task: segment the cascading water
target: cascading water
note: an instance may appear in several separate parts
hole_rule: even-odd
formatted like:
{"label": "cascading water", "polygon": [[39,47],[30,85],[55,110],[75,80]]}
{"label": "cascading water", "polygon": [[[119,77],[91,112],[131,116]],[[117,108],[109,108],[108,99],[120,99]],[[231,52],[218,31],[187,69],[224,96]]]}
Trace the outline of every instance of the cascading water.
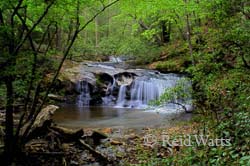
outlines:
{"label": "cascading water", "polygon": [[[149,74],[149,75],[141,77],[136,78],[133,82],[129,90],[127,86],[123,85],[120,86],[118,98],[117,102],[117,106],[122,107],[141,108],[145,108],[148,106],[149,102],[155,100],[159,99],[162,94],[164,93],[167,88],[171,88],[175,86],[180,78],[179,76],[172,74]],[[130,93],[130,100],[126,100],[126,94],[128,90]]]}
{"label": "cascading water", "polygon": [[[182,77],[177,74],[163,74],[157,71],[141,69],[128,69],[114,68],[111,64],[103,63],[91,63],[84,66],[82,70],[82,75],[86,76],[85,81],[78,82],[78,91],[80,94],[77,99],[77,106],[89,106],[90,100],[94,102],[98,101],[96,105],[100,104],[103,106],[113,106],[123,108],[129,108],[144,109],[150,107],[149,103],[160,98],[160,96],[164,93],[166,89],[175,87],[178,82]],[[184,99],[180,97],[179,92],[177,93],[172,93],[171,99],[172,100],[165,104],[167,108],[175,110],[184,106],[188,106],[191,110],[191,104],[187,104],[187,98]],[[183,85],[183,91],[189,87],[191,87],[190,82],[186,81]],[[91,97],[89,84],[94,85],[93,92],[91,92],[94,96]],[[92,72],[96,74],[88,74],[88,72]],[[185,94],[189,94],[191,92],[186,91]]]}
{"label": "cascading water", "polygon": [[122,59],[120,57],[110,56],[109,59],[110,62],[118,63],[122,62]]}
{"label": "cascading water", "polygon": [[140,106],[147,105],[149,101],[158,99],[159,95],[159,88],[155,85],[153,81],[149,79],[147,80],[142,80],[139,79],[135,80],[132,86],[131,91],[131,102],[133,102],[129,105],[132,107],[136,107]]}
{"label": "cascading water", "polygon": [[[79,94],[77,97],[75,105],[61,105],[64,112],[58,111],[57,119],[61,120],[61,122],[74,126],[105,127],[126,127],[130,126],[131,128],[157,126],[158,127],[167,123],[172,123],[173,118],[182,118],[184,110],[192,111],[191,96],[188,94],[191,94],[191,82],[185,80],[181,75],[175,74],[163,74],[157,71],[141,69],[122,68],[115,66],[110,62],[100,63],[96,62],[94,63],[83,63],[80,68],[72,68],[69,73],[72,78],[72,83],[76,80],[82,80],[77,83],[76,89]],[[167,102],[159,106],[151,106],[149,101],[158,99],[167,90],[171,91],[170,95],[164,95],[171,99],[166,99]],[[176,86],[177,92],[171,90]]]}
{"label": "cascading water", "polygon": [[116,104],[117,102],[117,106],[122,106],[120,107],[124,106],[126,99],[126,97],[127,85],[121,85],[119,91],[118,98]]}
{"label": "cascading water", "polygon": [[90,89],[88,83],[85,81],[79,81],[77,85],[77,89],[80,94],[79,96],[78,94],[77,100],[77,104],[79,107],[88,106],[89,106],[90,100],[91,100]]}

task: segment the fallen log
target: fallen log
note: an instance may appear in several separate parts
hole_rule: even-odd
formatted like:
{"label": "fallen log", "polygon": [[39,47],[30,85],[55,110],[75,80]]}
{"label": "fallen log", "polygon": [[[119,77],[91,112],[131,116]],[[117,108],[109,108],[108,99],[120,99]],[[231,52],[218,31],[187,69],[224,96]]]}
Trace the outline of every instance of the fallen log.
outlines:
{"label": "fallen log", "polygon": [[114,161],[109,160],[107,156],[103,155],[103,154],[96,150],[86,143],[85,142],[84,140],[80,139],[79,138],[79,142],[82,147],[83,145],[83,148],[89,150],[90,153],[96,158],[98,158],[102,161],[106,163],[111,163]]}
{"label": "fallen log", "polygon": [[59,126],[51,126],[50,129],[54,130],[56,135],[64,142],[74,142],[81,138],[84,134],[84,133],[83,129],[79,129],[75,130],[70,129]]}
{"label": "fallen log", "polygon": [[[47,133],[48,131],[48,127],[50,127],[52,122],[52,117],[55,112],[59,107],[54,105],[48,105],[48,106],[41,110],[41,111],[36,118],[34,123],[31,127],[26,136],[26,140],[30,140],[30,139],[38,137]],[[21,138],[29,127],[31,122],[27,122],[27,123],[21,128],[20,133]]]}
{"label": "fallen log", "polygon": [[48,94],[48,97],[52,100],[63,102],[67,100],[62,96],[57,95],[53,94]]}
{"label": "fallen log", "polygon": [[66,154],[63,152],[30,152],[27,154],[32,155],[40,155],[38,156],[43,155],[56,156],[63,156]]}

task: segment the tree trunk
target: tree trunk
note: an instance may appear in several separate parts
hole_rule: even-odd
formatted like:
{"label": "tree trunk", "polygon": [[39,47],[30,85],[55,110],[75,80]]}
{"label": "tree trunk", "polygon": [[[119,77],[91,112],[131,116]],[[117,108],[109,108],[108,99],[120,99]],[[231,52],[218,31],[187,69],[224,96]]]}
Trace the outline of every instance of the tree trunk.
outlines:
{"label": "tree trunk", "polygon": [[60,27],[57,29],[56,36],[56,48],[58,51],[62,51],[62,43],[61,45],[62,41],[62,31]]}
{"label": "tree trunk", "polygon": [[5,81],[6,89],[6,99],[7,97],[6,104],[6,109],[5,132],[6,133],[5,136],[5,164],[7,165],[11,163],[13,155],[13,119],[13,105],[14,101],[13,90],[13,80],[10,76],[8,79],[7,77]]}
{"label": "tree trunk", "polygon": [[170,42],[170,38],[171,24],[172,23],[168,22],[168,26],[166,25],[166,21],[162,21],[161,23],[162,35],[162,42],[165,43],[166,43]]}
{"label": "tree trunk", "polygon": [[[195,65],[195,63],[193,55],[193,48],[191,40],[191,30],[189,17],[189,13],[186,11],[185,10],[186,16],[186,30],[187,30],[186,32],[187,40],[189,47],[190,54],[192,62],[192,65]],[[186,4],[187,6],[187,0],[184,0],[184,1]]]}
{"label": "tree trunk", "polygon": [[190,15],[186,14],[186,19],[187,33],[186,31],[187,35],[187,39],[189,47],[190,54],[192,61],[193,66],[194,64],[193,49],[193,48],[191,40],[191,30],[189,20],[189,16]]}
{"label": "tree trunk", "polygon": [[[162,38],[161,35],[157,34],[154,34],[153,37],[158,46],[162,46],[163,44]],[[135,19],[143,30],[143,31],[148,30],[152,29],[151,28],[151,27],[145,24],[142,20],[138,20],[138,21]]]}
{"label": "tree trunk", "polygon": [[98,53],[97,52],[99,41],[99,36],[98,27],[99,23],[98,22],[98,18],[96,18],[95,21],[95,42],[96,52],[96,56]]}
{"label": "tree trunk", "polygon": [[[109,37],[111,33],[111,11],[109,7],[108,10],[108,24],[107,37]],[[109,0],[109,3],[111,3],[111,0]]]}
{"label": "tree trunk", "polygon": [[[88,42],[88,31],[89,30],[85,29],[84,34],[84,44],[86,45]],[[87,11],[85,9],[84,13],[84,17],[87,18],[88,18]]]}

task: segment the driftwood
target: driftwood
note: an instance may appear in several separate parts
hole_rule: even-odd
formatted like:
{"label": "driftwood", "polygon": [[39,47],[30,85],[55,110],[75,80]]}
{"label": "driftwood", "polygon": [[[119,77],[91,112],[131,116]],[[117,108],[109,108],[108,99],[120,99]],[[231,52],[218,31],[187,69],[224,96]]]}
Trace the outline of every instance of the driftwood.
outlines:
{"label": "driftwood", "polygon": [[52,126],[49,128],[53,130],[57,133],[54,133],[62,140],[64,141],[62,142],[74,142],[81,138],[84,134],[84,133],[83,129],[79,129],[75,130],[70,129],[58,126]]}
{"label": "driftwood", "polygon": [[48,97],[52,100],[59,101],[63,102],[67,100],[62,96],[57,95],[53,94],[48,94]]}
{"label": "driftwood", "polygon": [[86,143],[85,142],[84,140],[80,139],[79,138],[79,142],[82,147],[83,145],[83,148],[89,150],[92,155],[97,158],[98,158],[103,161],[107,163],[111,163],[112,161],[109,160],[107,156],[103,155],[103,154],[96,150]]}
{"label": "driftwood", "polygon": [[[31,138],[37,137],[41,135],[42,135],[47,132],[47,128],[50,126],[51,126],[52,120],[52,116],[59,107],[54,105],[50,105],[42,109],[42,110],[38,115],[36,118],[34,123],[28,132],[27,136],[25,136],[29,139],[33,139]],[[28,127],[29,127],[30,123],[31,122],[27,122],[22,128],[20,132],[20,136],[23,136]]]}
{"label": "driftwood", "polygon": [[29,155],[38,155],[38,156],[42,155],[55,156],[63,156],[66,154],[63,152],[29,152]]}
{"label": "driftwood", "polygon": [[[73,158],[80,162],[82,158],[78,157],[83,153],[86,153],[93,157],[98,161],[105,164],[116,164],[117,161],[108,155],[104,154],[94,148],[100,144],[102,139],[109,138],[104,133],[94,130],[90,135],[85,135],[83,129],[70,129],[52,124],[52,116],[58,107],[53,105],[49,105],[43,109],[38,115],[26,136],[24,141],[25,145],[23,151],[27,154],[31,156],[37,156],[41,158],[56,157],[62,158],[66,157],[70,162]],[[20,133],[20,137],[24,134],[30,125],[30,123],[27,123],[21,128]],[[92,162],[88,157],[85,161]]]}
{"label": "driftwood", "polygon": [[46,152],[49,146],[49,142],[45,140],[38,139],[36,140],[32,140],[27,143],[26,144],[24,148],[25,148],[25,152],[28,153],[26,152],[31,153],[42,152]]}

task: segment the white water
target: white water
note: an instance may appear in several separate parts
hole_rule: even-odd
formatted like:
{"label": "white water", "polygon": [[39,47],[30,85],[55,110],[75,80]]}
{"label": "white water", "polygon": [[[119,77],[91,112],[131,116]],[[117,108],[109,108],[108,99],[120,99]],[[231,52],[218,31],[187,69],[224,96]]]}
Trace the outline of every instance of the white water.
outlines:
{"label": "white water", "polygon": [[149,79],[150,80],[135,80],[132,86],[131,91],[131,99],[130,106],[133,107],[139,107],[146,106],[149,102],[150,101],[155,100],[159,98],[159,91],[161,90],[153,81]]}
{"label": "white water", "polygon": [[123,107],[125,103],[126,99],[126,95],[127,87],[126,85],[121,85],[119,91],[118,98],[116,103],[118,103],[115,105]]}
{"label": "white water", "polygon": [[[119,68],[115,68],[111,67],[101,64],[95,63],[97,64],[91,64],[91,67],[95,67],[95,70],[102,72],[108,71],[107,73],[114,79],[108,83],[106,93],[102,98],[102,106],[106,106],[124,108],[148,109],[150,106],[150,102],[159,99],[162,94],[166,91],[166,89],[175,87],[178,82],[182,77],[176,74],[163,74],[157,71],[146,70],[142,69],[130,69],[125,71],[128,73],[133,73],[134,76],[131,78],[129,74],[121,75],[125,72]],[[89,106],[90,100],[91,100],[90,91],[88,83],[82,81],[81,85],[79,82],[77,89],[81,93],[78,97],[77,101],[77,105],[81,107],[84,106]],[[178,103],[191,109],[191,104],[187,105],[186,99],[183,100],[178,97],[178,94],[172,94],[171,101],[173,103],[168,103],[162,108],[171,112],[171,110],[183,109]],[[183,84],[184,90],[191,86],[190,82],[187,81],[187,83]],[[117,73],[121,74],[119,77],[114,77]],[[188,89],[184,94],[189,94]],[[129,79],[131,81],[125,81]],[[173,104],[177,102],[178,104]]]}
{"label": "white water", "polygon": [[[125,88],[127,86],[123,85],[120,86],[118,98],[116,106],[122,107],[139,108],[147,108],[150,101],[153,101],[159,99],[161,95],[165,92],[166,89],[174,87],[177,83],[180,78],[179,76],[173,75],[162,74],[155,76],[152,73],[148,76],[138,77],[138,78],[134,80],[133,84],[130,86],[130,90],[129,87]],[[130,93],[130,100],[126,100],[126,94],[129,89]],[[172,104],[172,105],[169,104],[168,106],[175,109],[176,106]]]}
{"label": "white water", "polygon": [[77,85],[77,89],[79,93],[80,91],[80,95],[78,95],[77,101],[77,105],[80,107],[86,106],[90,106],[89,105],[91,98],[89,86],[87,82],[83,81],[79,81]]}
{"label": "white water", "polygon": [[[162,107],[153,107],[149,105],[150,101],[158,99],[164,92],[167,88],[171,88],[175,86],[181,78],[181,75],[171,74],[162,74],[156,71],[152,71],[141,69],[126,69],[116,68],[109,66],[105,63],[101,64],[96,63],[94,64],[89,64],[84,64],[82,70],[81,68],[82,75],[94,77],[95,73],[106,73],[113,77],[113,81],[111,78],[108,82],[105,82],[106,86],[105,93],[102,93],[102,105],[93,107],[92,103],[94,95],[91,100],[91,94],[93,94],[95,89],[92,86],[92,82],[88,83],[86,82],[92,79],[83,79],[86,81],[79,81],[77,85],[77,90],[80,94],[77,98],[76,104],[72,105],[66,105],[62,106],[62,111],[56,112],[56,120],[64,125],[86,127],[120,127],[118,126],[135,128],[140,127],[145,127],[165,125],[172,122],[173,119],[180,115],[189,115],[187,114],[183,114],[183,109],[179,106],[170,102]],[[181,103],[191,110],[192,105],[186,105],[186,101],[179,100],[178,103]],[[190,82],[184,83],[184,89],[191,86]],[[130,77],[130,74],[122,74],[126,72],[132,73],[133,77]],[[114,77],[118,72],[120,77]],[[189,88],[187,88],[187,94],[189,94]],[[126,78],[120,80],[118,79],[124,77]],[[142,111],[143,109],[147,111]]]}
{"label": "white water", "polygon": [[122,61],[122,59],[120,57],[110,56],[109,59],[110,62],[117,63],[121,63]]}

